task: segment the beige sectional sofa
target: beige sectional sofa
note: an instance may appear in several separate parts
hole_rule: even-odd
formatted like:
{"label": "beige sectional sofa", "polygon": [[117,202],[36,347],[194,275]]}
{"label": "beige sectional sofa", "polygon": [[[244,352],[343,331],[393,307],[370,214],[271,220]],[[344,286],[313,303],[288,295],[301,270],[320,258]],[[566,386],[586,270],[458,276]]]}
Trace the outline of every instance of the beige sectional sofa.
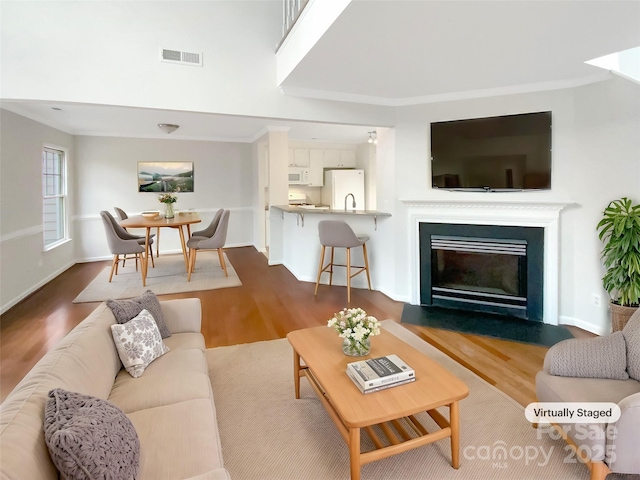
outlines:
{"label": "beige sectional sofa", "polygon": [[43,430],[44,412],[50,389],[59,388],[108,400],[123,410],[134,426],[140,442],[140,462],[139,479],[185,479],[220,480],[229,478],[228,472],[224,469],[214,401],[204,351],[204,339],[201,333],[201,308],[199,299],[182,299],[160,302],[165,322],[173,335],[162,340],[171,350],[152,362],[140,378],[134,378],[123,368],[109,327],[116,322],[111,310],[104,303],[73,330],[31,370],[2,404],[0,415],[0,478],[18,480],[58,479],[58,472],[50,457]]}

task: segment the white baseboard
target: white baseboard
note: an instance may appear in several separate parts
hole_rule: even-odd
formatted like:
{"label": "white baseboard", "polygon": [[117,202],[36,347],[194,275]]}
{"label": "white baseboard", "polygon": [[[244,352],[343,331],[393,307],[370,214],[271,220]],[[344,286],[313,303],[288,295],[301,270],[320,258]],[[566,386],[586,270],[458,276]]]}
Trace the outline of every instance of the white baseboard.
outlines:
{"label": "white baseboard", "polygon": [[411,303],[411,296],[409,295],[400,295],[395,292],[391,292],[384,288],[380,288],[379,291],[393,300],[396,301],[404,303]]}
{"label": "white baseboard", "polygon": [[597,325],[577,318],[565,316],[560,316],[559,321],[559,325],[566,325],[575,326],[582,329],[595,334],[600,335],[607,335],[611,333],[611,327],[609,326]]}
{"label": "white baseboard", "polygon": [[55,278],[73,266],[77,262],[70,262],[54,272],[33,286],[16,297],[0,307],[0,314],[4,314],[8,310],[42,287],[47,283]]}
{"label": "white baseboard", "polygon": [[[372,290],[381,292],[388,297],[395,301],[406,303],[410,303],[410,295],[398,295],[393,292],[391,292],[384,288],[379,288],[374,282],[372,285]],[[315,284],[316,280],[316,277],[310,277],[296,274],[296,272],[290,269],[285,265],[284,265],[297,280],[303,282],[307,282]],[[334,281],[333,286],[346,286],[346,283],[338,281],[339,282]],[[352,288],[361,289],[368,288],[365,286],[360,286],[352,284]],[[327,284],[321,282],[320,286],[321,285],[328,286]]]}

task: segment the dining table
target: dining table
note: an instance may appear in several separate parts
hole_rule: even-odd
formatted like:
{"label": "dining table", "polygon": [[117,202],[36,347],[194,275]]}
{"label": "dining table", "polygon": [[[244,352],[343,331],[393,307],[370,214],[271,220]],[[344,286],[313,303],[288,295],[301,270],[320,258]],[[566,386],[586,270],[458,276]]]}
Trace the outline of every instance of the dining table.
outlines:
{"label": "dining table", "polygon": [[[150,237],[152,228],[173,228],[178,230],[186,269],[188,272],[188,256],[186,244],[186,239],[191,236],[190,226],[201,222],[200,214],[193,212],[177,212],[173,218],[166,218],[160,214],[152,216],[135,215],[121,221],[120,224],[123,228],[142,228],[146,229],[145,242],[145,252],[143,257],[142,274],[143,286],[146,286],[146,279],[147,275]],[[186,226],[187,232],[187,237],[185,238],[184,227]]]}

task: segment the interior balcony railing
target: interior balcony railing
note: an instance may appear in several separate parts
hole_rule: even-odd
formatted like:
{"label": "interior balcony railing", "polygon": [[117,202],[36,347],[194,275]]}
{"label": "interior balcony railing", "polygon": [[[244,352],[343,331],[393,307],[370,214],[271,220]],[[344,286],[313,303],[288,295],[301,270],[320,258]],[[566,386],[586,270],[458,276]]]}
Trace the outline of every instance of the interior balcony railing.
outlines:
{"label": "interior balcony railing", "polygon": [[278,50],[284,41],[296,22],[304,8],[308,4],[309,0],[283,0],[283,15],[282,34],[282,38],[277,47],[276,51]]}

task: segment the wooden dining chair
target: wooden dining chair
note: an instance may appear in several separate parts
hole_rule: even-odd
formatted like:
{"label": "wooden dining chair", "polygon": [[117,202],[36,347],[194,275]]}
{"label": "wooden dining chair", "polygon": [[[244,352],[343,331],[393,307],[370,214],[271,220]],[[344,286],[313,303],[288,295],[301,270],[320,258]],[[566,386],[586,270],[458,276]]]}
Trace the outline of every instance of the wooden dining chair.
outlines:
{"label": "wooden dining chair", "polygon": [[[197,251],[202,250],[217,250],[220,263],[226,278],[228,275],[224,255],[223,248],[226,242],[230,210],[221,210],[217,212],[209,227],[192,235],[186,244],[189,249],[188,276],[188,281],[190,281],[191,275],[194,271]],[[195,234],[204,234],[211,234],[210,237]]]}
{"label": "wooden dining chair", "polygon": [[[113,259],[109,279],[110,283],[115,272],[116,276],[119,262],[124,261],[124,258],[120,258],[120,255],[127,255],[131,254],[136,256],[136,266],[139,257],[141,265],[144,260],[142,254],[145,250],[143,245],[140,245],[136,239],[123,239],[116,231],[114,224],[115,220],[108,211],[101,211],[100,215],[102,218],[110,251],[113,255]],[[144,268],[141,267],[142,283],[145,287]]]}

